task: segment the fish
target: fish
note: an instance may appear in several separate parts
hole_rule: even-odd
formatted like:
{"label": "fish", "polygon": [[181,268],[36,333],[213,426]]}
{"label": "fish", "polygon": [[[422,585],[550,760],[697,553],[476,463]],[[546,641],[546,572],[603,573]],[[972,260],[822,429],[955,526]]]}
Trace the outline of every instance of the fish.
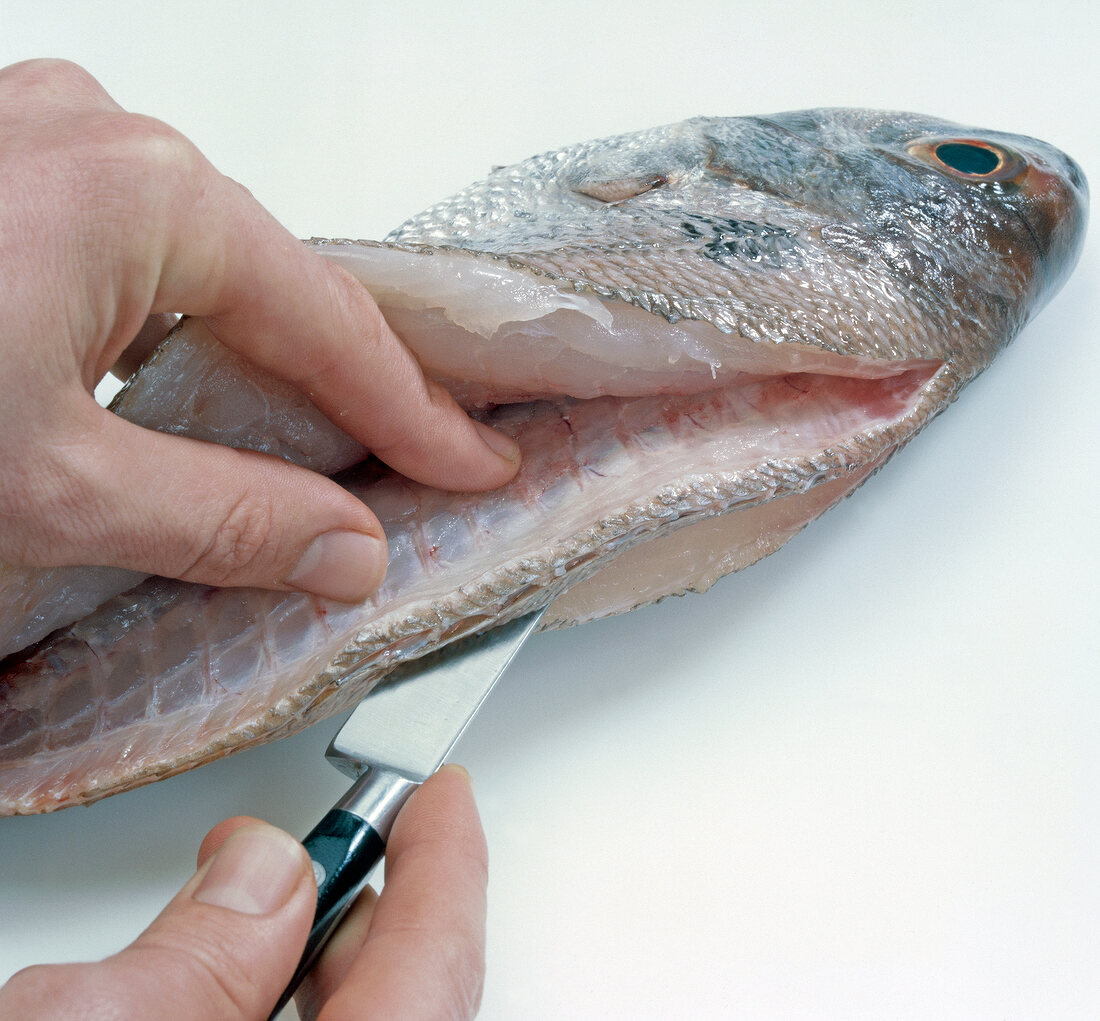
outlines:
{"label": "fish", "polygon": [[127,384],[111,408],[143,426],[267,452],[332,475],[378,514],[390,543],[389,571],[380,591],[360,605],[346,605],[299,593],[213,588],[104,568],[1,569],[0,814],[34,813],[91,802],[285,735],[354,705],[391,670],[453,640],[548,605],[543,627],[570,626],[708,586],[766,556],[861,485],[955,399],[1063,284],[1078,258],[1087,219],[1088,185],[1075,161],[1046,142],[909,113],[819,108],[760,117],[700,118],[556,150],[504,168],[408,220],[380,242],[314,239],[309,244],[359,278],[424,368],[476,416],[517,439],[525,457],[517,478],[495,493],[445,493],[411,482],[379,464],[299,393],[221,347],[198,319],[184,320]]}

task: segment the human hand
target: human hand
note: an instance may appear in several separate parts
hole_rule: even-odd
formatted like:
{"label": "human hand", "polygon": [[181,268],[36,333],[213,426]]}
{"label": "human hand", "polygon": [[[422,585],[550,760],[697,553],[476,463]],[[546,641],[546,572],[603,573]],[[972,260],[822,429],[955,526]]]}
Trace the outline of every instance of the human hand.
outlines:
{"label": "human hand", "polygon": [[175,312],[202,316],[219,341],[304,391],[324,413],[399,472],[439,488],[478,490],[500,486],[515,474],[520,457],[513,441],[468,418],[441,387],[426,380],[412,355],[386,325],[368,292],[348,275],[295,240],[241,187],[218,173],[184,137],[159,122],[123,111],[84,70],[62,61],[33,61],[0,70],[0,305],[5,311],[0,340],[5,392],[0,407],[0,561],[22,566],[96,564],[125,567],[204,583],[304,590],[347,601],[363,598],[382,581],[387,557],[381,526],[370,511],[333,482],[273,458],[140,429],[97,406],[93,388],[152,316]]}
{"label": "human hand", "polygon": [[[26,1021],[91,1021],[138,1017],[146,1021],[241,1021],[267,1018],[293,973],[306,939],[316,903],[316,889],[306,851],[288,834],[255,820],[236,818],[216,826],[201,844],[198,872],[132,946],[99,963],[36,966],[17,973],[0,991],[0,1019]],[[380,897],[369,889],[361,895],[299,990],[296,1003],[305,1021],[356,1021],[472,1018],[478,1009],[484,972],[484,939],[487,850],[468,779],[464,771],[448,765],[415,792],[395,822],[386,853],[386,884]]]}

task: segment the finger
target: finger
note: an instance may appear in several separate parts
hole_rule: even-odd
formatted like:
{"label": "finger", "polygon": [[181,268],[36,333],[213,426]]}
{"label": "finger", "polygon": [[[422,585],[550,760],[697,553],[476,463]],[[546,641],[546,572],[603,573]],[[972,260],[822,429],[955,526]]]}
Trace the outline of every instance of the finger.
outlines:
{"label": "finger", "polygon": [[158,313],[149,316],[134,338],[118,357],[110,370],[118,379],[127,380],[167,336],[178,321],[179,316],[169,313]]}
{"label": "finger", "polygon": [[[114,280],[120,290],[105,303],[101,288],[92,288],[82,306],[82,331],[95,335],[95,351],[88,356],[96,380],[115,362],[150,312],[202,315],[220,341],[301,389],[335,422],[402,473],[428,484],[451,489],[486,489],[506,483],[518,470],[519,456],[515,442],[468,418],[442,388],[428,383],[411,353],[385,324],[373,299],[351,276],[293,238],[245,189],[218,173],[185,137],[153,119],[122,112],[87,73],[70,64],[49,62],[13,69],[7,107],[21,95],[34,97],[38,115],[56,117],[49,134],[54,146],[40,167],[63,185],[59,192],[87,205],[90,195],[97,214],[74,271],[98,281]],[[39,209],[39,216],[57,218],[56,202]]]}
{"label": "finger", "polygon": [[130,947],[98,964],[36,967],[16,975],[0,995],[0,1012],[6,1017],[40,1017],[46,1004],[51,1018],[64,1019],[121,1017],[176,1021],[181,1018],[266,1019],[295,968],[315,908],[316,890],[308,858],[300,844],[287,834],[263,823],[251,822],[235,830],[151,925]]}
{"label": "finger", "polygon": [[417,480],[443,488],[479,490],[503,485],[518,470],[519,454],[514,441],[468,418],[444,389],[428,382],[412,354],[390,329],[367,290],[346,272],[297,241],[240,186],[219,174],[192,153],[192,171],[176,180],[188,193],[167,203],[161,193],[151,197],[165,230],[158,262],[163,266],[152,309],[202,315],[218,340],[301,389],[334,421],[397,470]]}
{"label": "finger", "polygon": [[[321,1014],[328,1000],[332,998],[362,951],[379,897],[375,890],[369,886],[362,891],[325,946],[318,960],[302,981],[294,995],[295,1004],[301,1021],[315,1021]],[[356,1014],[357,1021],[369,1021],[369,1018],[360,1019]]]}
{"label": "finger", "polygon": [[[473,1018],[480,1000],[484,973],[487,851],[467,773],[459,767],[446,766],[413,795],[396,822],[386,850],[386,883],[378,901],[362,926],[317,963],[304,991],[301,1008],[311,1011],[323,1002],[320,1018],[354,1016],[365,1021],[397,1017],[404,1019]],[[348,953],[349,944],[361,939],[361,948],[354,956]]]}
{"label": "finger", "polygon": [[377,588],[385,574],[388,553],[380,524],[367,507],[330,480],[276,458],[140,429],[84,399],[89,408],[66,418],[76,431],[41,438],[29,470],[37,474],[23,481],[9,497],[26,503],[22,516],[11,514],[0,540],[0,555],[13,562],[42,566],[76,563],[94,562],[220,586],[251,586],[304,591],[347,602],[361,600]]}
{"label": "finger", "polygon": [[69,111],[75,106],[92,106],[115,111],[121,110],[95,78],[81,67],[69,61],[51,58],[39,58],[16,63],[0,69],[0,113],[10,109],[25,119],[32,110],[37,117],[52,111]]}
{"label": "finger", "polygon": [[[334,989],[347,972],[363,945],[378,895],[374,889],[368,886],[359,893],[351,907],[323,949],[323,965],[317,965],[330,980]],[[198,864],[200,868],[224,843],[232,833],[244,826],[262,822],[256,818],[240,816],[225,820],[214,827],[203,840],[198,853]],[[312,1021],[319,1013],[330,993],[329,988],[323,988],[308,974],[294,995],[299,1016],[305,1021]]]}
{"label": "finger", "polygon": [[247,816],[238,816],[224,820],[213,827],[202,840],[197,855],[197,868],[201,869],[235,831],[247,825],[263,824],[263,820]]}

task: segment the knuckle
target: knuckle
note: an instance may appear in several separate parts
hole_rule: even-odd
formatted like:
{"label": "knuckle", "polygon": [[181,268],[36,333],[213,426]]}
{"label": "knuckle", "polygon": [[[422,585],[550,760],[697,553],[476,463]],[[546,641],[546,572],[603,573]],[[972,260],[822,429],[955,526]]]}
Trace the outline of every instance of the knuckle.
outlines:
{"label": "knuckle", "polygon": [[431,985],[437,992],[439,999],[439,1016],[452,1021],[468,1021],[476,1015],[483,992],[486,965],[484,943],[474,932],[464,932],[456,939],[456,933],[448,933],[445,939],[437,933],[424,933],[421,949],[426,953],[423,959],[433,961]]}
{"label": "knuckle", "polygon": [[239,498],[225,513],[205,545],[192,560],[191,565],[179,576],[185,580],[193,580],[216,585],[238,584],[245,580],[258,580],[270,573],[273,562],[273,545],[271,538],[274,521],[274,509],[269,499],[252,496]]}
{"label": "knuckle", "polygon": [[234,953],[235,934],[229,931],[221,932],[215,925],[209,924],[202,931],[176,930],[144,934],[142,943],[133,945],[124,954],[126,966],[146,973],[170,977],[171,988],[163,990],[168,1000],[185,1003],[194,1011],[188,1016],[232,1019],[258,1016],[257,1006],[262,994],[252,973]]}
{"label": "knuckle", "polygon": [[465,941],[445,957],[441,965],[447,987],[451,991],[450,1002],[450,1016],[463,1021],[474,1018],[478,1011],[483,992],[485,969],[485,954],[482,946],[471,941]]}
{"label": "knuckle", "polygon": [[[379,943],[389,944],[382,953],[393,954],[418,962],[417,985],[421,992],[418,1016],[437,1018],[441,1021],[471,1021],[476,1017],[483,995],[485,971],[485,955],[483,944],[473,938],[451,932],[442,935],[426,926],[408,926],[388,929],[384,936],[371,938],[366,947],[379,947]],[[321,1015],[325,1021],[355,1021],[362,1017],[362,1000],[354,983],[349,987],[337,988],[325,1003]]]}
{"label": "knuckle", "polygon": [[[69,222],[69,235],[85,239],[85,244],[72,246],[83,262],[95,253],[107,259],[123,239],[146,239],[156,233],[151,226],[164,222],[166,215],[185,208],[205,191],[214,172],[184,135],[152,117],[125,111],[115,103],[88,72],[67,61],[30,61],[0,72],[0,155],[5,160],[4,175],[23,199],[36,228],[45,232],[56,222]],[[75,257],[66,247],[65,258]]]}
{"label": "knuckle", "polygon": [[69,964],[65,965],[37,965],[26,968],[14,974],[0,990],[0,1016],[14,1018],[39,1017],[43,1004],[48,1004],[53,1018],[72,1018],[108,1017],[117,1009],[116,998],[102,980],[94,964]]}
{"label": "knuckle", "polygon": [[157,119],[117,109],[103,108],[88,114],[72,110],[67,121],[40,137],[42,156],[56,180],[56,200],[68,204],[68,213],[84,231],[115,231],[120,224],[145,230],[149,223],[158,224],[174,209],[185,208],[202,192],[211,170],[193,144],[179,132]]}
{"label": "knuckle", "polygon": [[100,151],[107,166],[140,200],[161,203],[168,185],[170,202],[178,200],[181,193],[192,189],[204,162],[196,147],[182,134],[161,121],[143,115],[126,113],[110,119],[105,126]]}
{"label": "knuckle", "polygon": [[154,118],[137,114],[128,114],[125,121],[125,127],[133,147],[133,155],[136,162],[153,170],[182,166],[186,170],[201,158],[196,148],[184,135],[165,123]]}
{"label": "knuckle", "polygon": [[83,68],[73,62],[58,58],[35,58],[12,65],[2,71],[7,84],[19,89],[22,101],[33,100],[37,95],[48,96],[59,96],[63,98],[98,97],[105,95],[97,80]]}
{"label": "knuckle", "polygon": [[43,126],[33,137],[35,149],[32,165],[39,167],[49,183],[51,200],[60,204],[74,226],[96,241],[118,244],[116,233],[119,225],[147,234],[149,225],[161,223],[174,210],[187,208],[202,195],[213,172],[194,145],[180,133],[157,119],[104,106],[90,111],[68,108],[66,117]]}
{"label": "knuckle", "polygon": [[[50,965],[34,965],[20,970],[11,976],[0,992],[0,1005],[11,1009],[11,1004],[42,1002],[40,998],[42,994],[49,991],[52,981]],[[11,1016],[15,1016],[13,1011]]]}
{"label": "knuckle", "polygon": [[361,283],[342,267],[332,267],[339,270],[338,277],[339,299],[347,316],[357,324],[359,331],[358,343],[364,344],[371,348],[381,347],[384,335],[389,328],[385,321],[380,308]]}
{"label": "knuckle", "polygon": [[340,378],[342,359],[330,349],[313,349],[300,367],[293,382],[312,400],[319,394],[324,394],[332,389],[332,381]]}
{"label": "knuckle", "polygon": [[314,346],[298,368],[298,385],[308,394],[338,391],[345,386],[350,369],[357,364],[376,364],[379,358],[389,357],[384,349],[383,333],[387,328],[380,310],[359,282],[339,266],[324,264],[329,291],[328,316],[330,323],[323,333],[327,340],[323,345]]}
{"label": "knuckle", "polygon": [[92,458],[75,451],[72,445],[61,441],[51,444],[34,444],[29,453],[40,455],[9,460],[0,488],[0,519],[6,523],[0,534],[0,551],[6,561],[23,566],[47,567],[56,566],[71,558],[73,540],[87,541],[88,545],[101,545],[91,540],[97,530],[99,504],[93,471],[88,467]]}

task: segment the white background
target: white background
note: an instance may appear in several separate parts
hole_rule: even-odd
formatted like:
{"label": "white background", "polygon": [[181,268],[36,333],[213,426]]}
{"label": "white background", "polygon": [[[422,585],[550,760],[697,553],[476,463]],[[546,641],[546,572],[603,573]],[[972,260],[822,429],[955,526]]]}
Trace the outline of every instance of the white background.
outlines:
{"label": "white background", "polygon": [[[473,772],[492,854],[489,965],[482,1019],[877,1018],[1087,1018],[1100,1016],[1100,687],[1097,419],[1097,246],[1094,240],[1065,290],[957,404],[864,489],[766,562],[700,595],[533,641],[462,745],[459,757]],[[124,106],[160,117],[187,133],[223,171],[243,182],[298,235],[379,237],[407,216],[502,164],[563,144],[705,114],[740,115],[827,104],[909,109],[1045,138],[1070,152],[1100,182],[1095,64],[1100,28],[1088,0],[901,4],[731,3],[378,4],[76,3],[0,0],[0,64],[37,55],[65,56],[86,65]],[[303,834],[344,787],[322,756],[333,720],[302,735],[95,806],[41,818],[0,820],[0,978],[31,962],[104,956],[135,935],[190,873],[201,834],[226,815],[250,812]]]}

